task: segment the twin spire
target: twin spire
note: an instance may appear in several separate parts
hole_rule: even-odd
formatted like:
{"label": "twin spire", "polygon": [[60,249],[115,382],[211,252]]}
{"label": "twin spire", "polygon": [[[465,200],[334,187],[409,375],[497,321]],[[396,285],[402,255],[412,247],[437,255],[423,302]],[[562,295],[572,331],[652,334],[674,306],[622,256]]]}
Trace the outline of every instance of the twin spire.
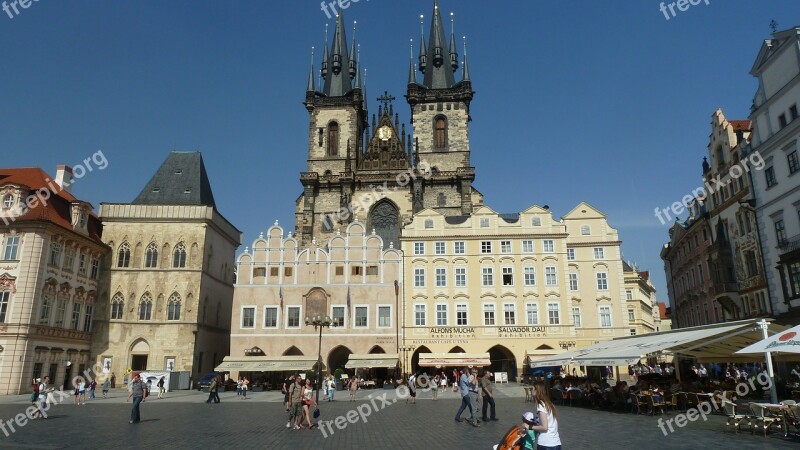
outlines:
{"label": "twin spire", "polygon": [[[325,35],[325,44],[320,73],[322,80],[322,93],[329,97],[344,96],[354,89],[361,89],[360,69],[358,59],[357,47],[354,35],[351,47],[348,54],[345,27],[341,11],[337,16],[336,25],[333,37],[333,42],[329,52],[327,25]],[[313,61],[313,47],[312,50],[312,59],[307,88],[307,92],[315,92]],[[353,31],[355,36],[355,21]]]}
{"label": "twin spire", "polygon": [[[437,0],[434,6],[433,17],[431,23],[428,45],[426,45],[424,30],[424,16],[420,16],[421,35],[419,53],[419,69],[424,75],[422,85],[430,89],[445,89],[453,87],[456,83],[454,73],[459,67],[458,56],[454,31],[454,18],[451,12],[451,31],[449,48],[446,47],[445,32],[439,6]],[[409,84],[416,83],[416,72],[414,68],[414,62],[412,57],[409,70]],[[469,81],[469,76],[466,60],[466,49],[465,47],[464,64],[462,75],[463,81]]]}

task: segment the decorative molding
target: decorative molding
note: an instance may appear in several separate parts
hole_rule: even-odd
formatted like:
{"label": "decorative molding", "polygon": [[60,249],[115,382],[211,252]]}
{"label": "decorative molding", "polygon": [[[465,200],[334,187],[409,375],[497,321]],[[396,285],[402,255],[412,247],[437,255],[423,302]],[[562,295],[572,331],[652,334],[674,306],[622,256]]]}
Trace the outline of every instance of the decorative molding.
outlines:
{"label": "decorative molding", "polygon": [[15,277],[13,277],[6,273],[0,275],[0,291],[11,291],[11,293],[16,293]]}

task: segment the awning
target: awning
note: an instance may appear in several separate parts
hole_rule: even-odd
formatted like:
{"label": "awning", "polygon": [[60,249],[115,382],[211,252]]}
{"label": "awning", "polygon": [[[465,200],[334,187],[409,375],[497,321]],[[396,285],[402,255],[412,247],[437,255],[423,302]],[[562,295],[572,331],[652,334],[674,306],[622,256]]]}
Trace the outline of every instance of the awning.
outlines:
{"label": "awning", "polygon": [[298,371],[306,371],[312,369],[317,362],[317,358],[306,356],[276,356],[272,357],[266,356],[242,357],[236,357],[226,356],[221,364],[215,368],[215,371],[241,371],[264,372]]}
{"label": "awning", "polygon": [[399,358],[399,354],[350,354],[349,359],[345,366],[347,369],[370,368],[390,368],[397,367]]}
{"label": "awning", "polygon": [[475,366],[482,367],[491,365],[490,357],[489,353],[420,353],[418,365],[425,367],[448,366]]}
{"label": "awning", "polygon": [[800,353],[800,324],[781,333],[779,333],[768,338],[757,342],[736,352],[738,354],[762,354],[766,352],[775,353],[792,353],[796,354]]}
{"label": "awning", "polygon": [[528,353],[529,367],[532,368],[536,368],[558,366],[567,365],[571,363],[575,357],[585,355],[585,349],[581,349],[579,350],[573,350],[561,353],[557,355],[545,356],[535,356]]}

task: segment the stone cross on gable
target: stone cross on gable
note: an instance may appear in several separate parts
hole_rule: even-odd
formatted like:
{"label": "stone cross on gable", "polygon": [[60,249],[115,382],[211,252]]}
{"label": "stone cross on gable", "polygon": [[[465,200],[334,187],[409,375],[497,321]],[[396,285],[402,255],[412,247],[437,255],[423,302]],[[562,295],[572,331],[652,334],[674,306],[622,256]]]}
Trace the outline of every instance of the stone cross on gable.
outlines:
{"label": "stone cross on gable", "polygon": [[382,96],[377,98],[377,100],[383,103],[383,109],[387,109],[393,100],[395,100],[395,97],[388,94],[388,90],[387,92],[386,90]]}

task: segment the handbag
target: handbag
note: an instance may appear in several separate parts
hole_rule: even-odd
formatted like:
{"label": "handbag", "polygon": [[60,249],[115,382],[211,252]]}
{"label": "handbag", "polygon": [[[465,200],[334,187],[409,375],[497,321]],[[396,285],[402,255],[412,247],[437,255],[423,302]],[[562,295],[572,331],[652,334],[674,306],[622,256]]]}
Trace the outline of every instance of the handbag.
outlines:
{"label": "handbag", "polygon": [[316,419],[320,416],[320,412],[319,408],[316,408],[313,413],[313,418]]}

